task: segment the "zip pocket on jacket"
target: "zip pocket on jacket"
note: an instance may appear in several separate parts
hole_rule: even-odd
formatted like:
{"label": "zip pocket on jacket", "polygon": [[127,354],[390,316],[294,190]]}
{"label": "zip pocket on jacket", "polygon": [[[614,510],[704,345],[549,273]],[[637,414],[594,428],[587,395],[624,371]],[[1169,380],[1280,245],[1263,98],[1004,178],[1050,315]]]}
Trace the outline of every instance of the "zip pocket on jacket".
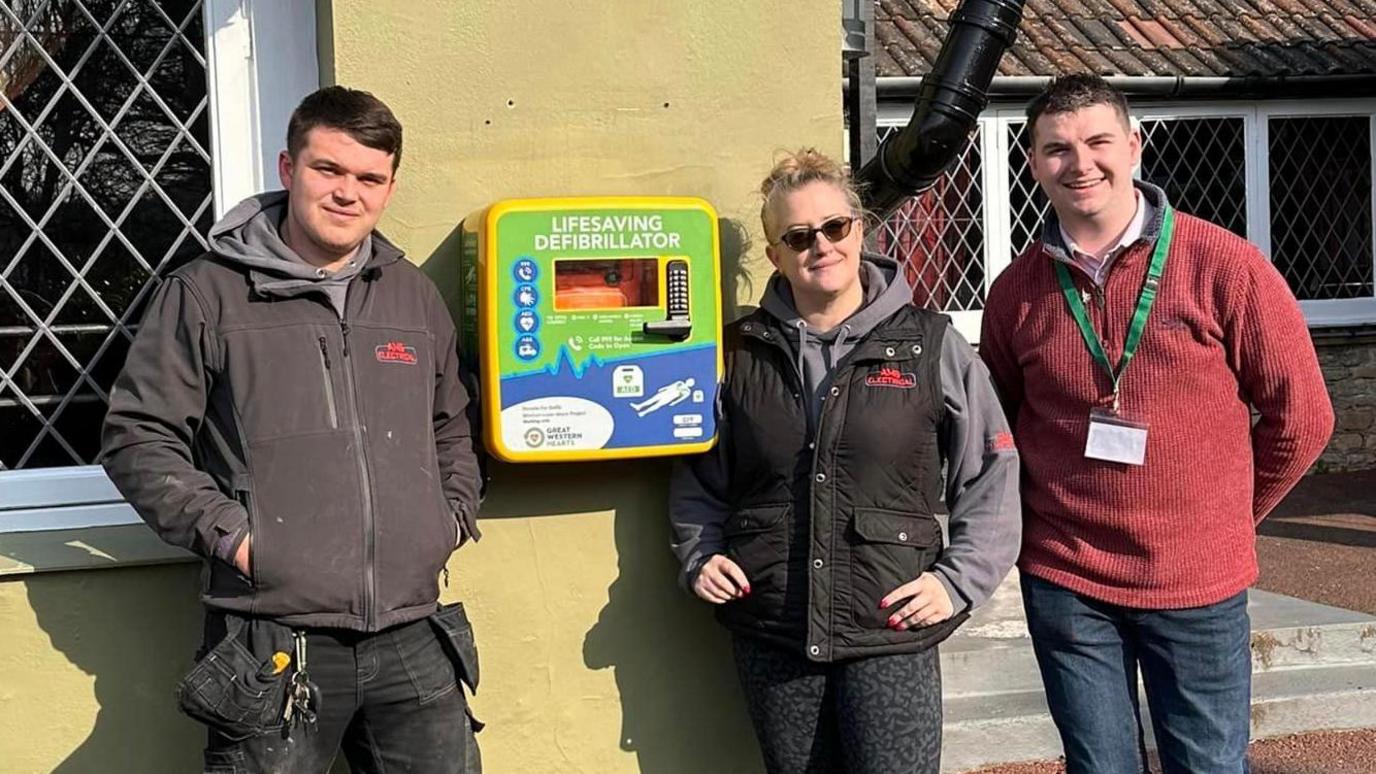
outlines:
{"label": "zip pocket on jacket", "polygon": [[338,428],[338,419],[331,372],[331,365],[326,338],[322,336],[318,338],[322,369],[322,377],[324,386],[327,408],[329,415],[330,426],[333,430]]}

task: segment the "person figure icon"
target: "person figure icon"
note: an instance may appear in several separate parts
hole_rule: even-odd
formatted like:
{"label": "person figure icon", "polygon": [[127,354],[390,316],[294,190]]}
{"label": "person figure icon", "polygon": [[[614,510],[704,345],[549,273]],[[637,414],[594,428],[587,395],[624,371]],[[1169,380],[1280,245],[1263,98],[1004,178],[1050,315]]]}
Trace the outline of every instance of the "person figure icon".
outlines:
{"label": "person figure icon", "polygon": [[643,417],[664,407],[676,405],[688,399],[695,384],[695,379],[690,378],[683,380],[679,380],[662,387],[646,400],[630,404],[631,408],[635,410],[638,417]]}

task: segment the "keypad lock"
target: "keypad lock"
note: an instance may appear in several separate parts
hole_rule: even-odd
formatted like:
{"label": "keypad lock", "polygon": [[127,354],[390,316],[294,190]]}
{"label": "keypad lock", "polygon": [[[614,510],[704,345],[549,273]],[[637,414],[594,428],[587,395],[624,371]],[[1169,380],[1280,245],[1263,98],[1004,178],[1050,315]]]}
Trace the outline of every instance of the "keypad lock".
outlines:
{"label": "keypad lock", "polygon": [[689,310],[689,269],[687,261],[679,259],[669,261],[666,267],[666,320],[652,321],[643,323],[643,331],[646,335],[661,336],[677,341],[687,339],[691,332],[692,326]]}

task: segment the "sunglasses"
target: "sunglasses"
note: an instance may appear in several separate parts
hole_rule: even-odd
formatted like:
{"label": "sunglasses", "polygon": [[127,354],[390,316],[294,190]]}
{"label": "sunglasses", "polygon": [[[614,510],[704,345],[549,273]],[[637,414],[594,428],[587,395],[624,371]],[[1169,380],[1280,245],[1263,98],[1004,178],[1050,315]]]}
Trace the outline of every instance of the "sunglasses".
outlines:
{"label": "sunglasses", "polygon": [[850,233],[853,223],[860,218],[853,217],[836,217],[825,222],[817,228],[802,228],[792,229],[783,233],[777,242],[782,243],[795,252],[802,252],[812,247],[815,241],[816,235],[820,233],[831,243],[835,243],[846,238]]}

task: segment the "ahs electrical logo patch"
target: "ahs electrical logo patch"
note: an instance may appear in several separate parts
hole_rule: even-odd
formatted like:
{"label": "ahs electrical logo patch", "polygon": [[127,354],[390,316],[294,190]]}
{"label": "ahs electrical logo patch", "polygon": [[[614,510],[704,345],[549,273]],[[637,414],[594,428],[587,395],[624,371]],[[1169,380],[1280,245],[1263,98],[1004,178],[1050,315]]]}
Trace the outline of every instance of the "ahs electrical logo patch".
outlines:
{"label": "ahs electrical logo patch", "polygon": [[866,377],[865,382],[867,386],[906,389],[912,389],[916,384],[916,376],[912,373],[905,373],[893,368],[886,367],[870,373]]}
{"label": "ahs electrical logo patch", "polygon": [[415,348],[399,341],[393,341],[376,347],[375,352],[376,359],[383,363],[397,363],[407,365],[416,365],[418,361],[417,353]]}

